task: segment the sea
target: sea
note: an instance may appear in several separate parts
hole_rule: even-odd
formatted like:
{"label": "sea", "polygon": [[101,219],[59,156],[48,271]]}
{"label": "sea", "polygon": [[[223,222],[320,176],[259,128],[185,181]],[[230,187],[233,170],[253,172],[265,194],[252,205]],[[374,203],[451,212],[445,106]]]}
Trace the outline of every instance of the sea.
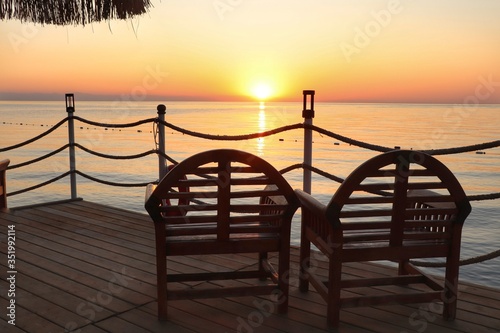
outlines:
{"label": "sea", "polygon": [[[461,147],[500,140],[500,105],[388,104],[315,103],[313,124],[329,131],[355,140],[385,147],[422,150]],[[163,103],[166,107],[165,121],[191,132],[221,136],[259,133],[302,122],[302,102],[273,102],[129,101],[79,101],[76,95],[74,116],[105,124],[126,124],[157,116],[157,106]],[[168,128],[165,137],[166,153],[176,162],[198,152],[216,148],[233,148],[247,151],[264,158],[280,170],[303,161],[304,141],[304,129],[297,129],[249,140],[230,141],[200,138]],[[64,98],[60,101],[0,101],[0,150],[25,141],[47,131],[67,116]],[[158,140],[155,128],[151,122],[139,126],[120,128],[93,126],[75,119],[75,141],[84,147],[103,154],[118,156],[137,155],[157,148]],[[454,172],[468,195],[500,193],[500,147],[463,153],[436,156]],[[100,180],[123,184],[138,184],[156,181],[159,177],[159,161],[155,154],[133,159],[109,159],[97,157],[76,148],[76,169]],[[464,225],[461,256],[464,260],[500,250],[500,199],[472,201],[473,210]],[[378,153],[313,131],[312,165],[333,175],[344,178],[361,163]],[[105,185],[77,176],[77,196],[86,200],[144,213],[144,187],[121,187]],[[8,192],[12,193],[44,182],[60,175],[69,170],[68,148],[38,163],[8,170]],[[9,158],[12,165],[26,162],[54,151],[68,143],[68,128],[66,123],[45,137],[20,148],[0,152],[0,159]],[[71,198],[69,176],[33,191],[7,197],[9,206],[16,207]],[[500,289],[500,257],[479,263],[461,266],[460,279]],[[338,183],[313,172],[311,194],[326,204],[337,189]],[[303,188],[303,169],[295,169],[283,174],[293,188]],[[300,209],[294,217],[292,228],[292,244],[300,245]],[[443,274],[442,269],[431,269],[436,274]]]}

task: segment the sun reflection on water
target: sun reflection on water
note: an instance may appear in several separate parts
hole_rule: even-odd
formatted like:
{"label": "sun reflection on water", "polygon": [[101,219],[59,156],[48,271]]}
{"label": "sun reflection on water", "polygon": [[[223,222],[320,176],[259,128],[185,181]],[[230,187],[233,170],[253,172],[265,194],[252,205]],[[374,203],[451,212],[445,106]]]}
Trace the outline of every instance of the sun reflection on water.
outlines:
{"label": "sun reflection on water", "polygon": [[[265,106],[265,102],[260,102],[259,109],[258,124],[258,128],[259,132],[263,132],[267,130],[266,117]],[[257,150],[261,155],[264,151],[265,145],[265,137],[262,137],[257,140]]]}

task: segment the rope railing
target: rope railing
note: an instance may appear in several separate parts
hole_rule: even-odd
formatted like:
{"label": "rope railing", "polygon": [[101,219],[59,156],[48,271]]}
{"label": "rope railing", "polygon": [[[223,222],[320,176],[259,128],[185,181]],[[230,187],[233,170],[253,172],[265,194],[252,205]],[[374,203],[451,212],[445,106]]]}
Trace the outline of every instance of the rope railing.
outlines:
{"label": "rope railing", "polygon": [[[459,265],[462,266],[479,263],[500,257],[500,248],[499,250],[493,251],[489,253],[482,255],[465,259],[461,259],[459,262]],[[431,268],[442,268],[446,266],[446,262],[431,262],[425,261],[411,260],[411,263],[417,266]]]}
{"label": "rope railing", "polygon": [[173,164],[178,164],[178,161],[177,161],[165,153],[157,150],[154,150],[159,154],[157,155],[161,156]]}
{"label": "rope railing", "polygon": [[203,139],[225,141],[237,141],[253,139],[265,137],[287,131],[297,129],[304,128],[304,125],[300,123],[288,125],[271,130],[255,133],[239,135],[216,135],[197,132],[185,129],[167,122],[163,121],[157,121],[161,124],[173,130],[180,132],[180,133]]}
{"label": "rope railing", "polygon": [[67,122],[68,118],[63,119],[48,130],[30,139],[15,145],[10,146],[2,148],[0,148],[0,152],[3,152],[19,148],[34,142],[46,136],[54,131],[66,122]]}
{"label": "rope railing", "polygon": [[17,195],[19,194],[34,190],[50,184],[55,182],[71,174],[71,173],[72,172],[68,171],[58,176],[46,181],[36,185],[13,192],[10,192],[6,195],[11,196]]}
{"label": "rope railing", "polygon": [[67,144],[63,146],[44,155],[34,159],[24,162],[9,166],[8,169],[14,169],[22,167],[39,162],[52,156],[64,150],[69,147],[69,144]]}
{"label": "rope railing", "polygon": [[109,181],[105,181],[92,176],[86,174],[77,170],[76,169],[75,173],[89,180],[91,180],[105,185],[123,187],[144,187],[151,183],[153,182],[133,183],[118,183]]}
{"label": "rope railing", "polygon": [[135,159],[144,157],[152,154],[156,154],[158,150],[151,150],[136,154],[130,155],[113,155],[101,153],[85,147],[77,143],[76,142],[74,146],[79,148],[84,151],[95,156],[97,156],[102,158],[113,159],[121,160],[126,159]]}
{"label": "rope railing", "polygon": [[143,124],[155,122],[157,118],[149,118],[130,123],[117,124],[97,122],[85,119],[78,116],[74,116],[73,118],[74,120],[78,120],[89,125],[100,127],[118,128],[122,128],[135,127]]}
{"label": "rope railing", "polygon": [[[168,128],[183,134],[202,139],[224,141],[240,141],[266,137],[293,130],[301,129],[313,131],[323,135],[356,147],[381,152],[393,150],[395,148],[377,145],[353,139],[308,123],[298,123],[284,126],[262,132],[237,135],[220,135],[203,133],[189,130],[157,118],[149,118],[129,123],[114,124],[110,123],[103,123],[89,120],[74,115],[72,119],[97,127],[112,128],[127,128],[152,123],[155,141],[157,145],[157,132],[161,126]],[[75,142],[67,144],[44,155],[31,160],[9,166],[8,169],[15,169],[39,162],[55,155],[70,147],[75,147],[92,155],[102,158],[122,160],[142,158],[154,154],[174,164],[178,162],[163,151],[157,149],[153,149],[135,154],[127,155],[115,155],[100,153]],[[153,182],[129,183],[119,183],[100,179],[78,170],[71,170],[56,177],[36,185],[16,191],[7,193],[9,197],[34,190],[50,184],[70,175],[78,175],[91,181],[110,186],[127,187],[143,187]],[[500,140],[459,147],[430,149],[420,151],[433,155],[440,155],[455,154],[490,149],[500,147]],[[279,172],[283,174],[300,169],[309,171],[341,184],[345,179],[305,163],[297,163],[284,168]],[[30,139],[15,145],[0,148],[0,152],[8,151],[22,147],[41,139],[54,131],[68,121],[69,117],[63,119],[46,131]],[[499,257],[500,250],[471,258],[460,260],[460,265],[467,265]],[[467,196],[470,201],[476,201],[500,199],[500,192]],[[416,265],[424,267],[444,267],[444,262],[438,262],[412,261]]]}
{"label": "rope railing", "polygon": [[[336,139],[345,143],[370,150],[382,152],[386,152],[394,149],[395,148],[381,146],[367,143],[349,138],[324,129],[313,125],[304,125],[303,128],[309,128],[319,133]],[[500,140],[494,141],[478,144],[460,147],[450,148],[435,149],[425,150],[418,150],[431,155],[438,155],[455,154],[475,151],[500,147]]]}
{"label": "rope railing", "polygon": [[[205,139],[230,141],[247,140],[269,136],[292,130],[304,128],[309,128],[319,133],[357,147],[383,152],[395,149],[393,148],[375,145],[349,138],[313,125],[309,125],[300,123],[279,127],[271,130],[255,133],[239,135],[216,135],[197,132],[188,130],[167,122],[158,120],[158,118],[149,118],[130,123],[116,124],[91,121],[81,117],[75,116],[74,119],[94,126],[110,128],[124,128],[137,126],[148,123],[159,123],[169,128],[177,131],[183,134]],[[421,151],[435,155],[454,154],[500,147],[500,140],[480,144],[451,148],[424,150]],[[131,155],[114,155],[106,154],[95,151],[77,143],[73,145],[88,153],[102,158],[115,159],[135,159],[154,154],[159,154],[174,164],[178,163],[173,158],[154,149]],[[65,118],[53,126],[52,128],[37,136],[18,144],[3,148],[0,148],[0,152],[16,149],[38,140],[46,136],[65,123],[69,118]],[[301,164],[296,164],[289,167],[290,170],[285,169],[285,173],[293,169],[304,168],[331,180],[342,183],[344,179],[309,165]],[[29,161],[9,166],[8,169],[13,169],[33,164],[50,157],[62,151],[71,145],[67,144],[47,154]],[[495,193],[468,196],[471,201],[491,200],[500,198],[500,192]],[[100,180],[99,183],[105,183],[105,181]],[[14,192],[9,194],[14,196]]]}

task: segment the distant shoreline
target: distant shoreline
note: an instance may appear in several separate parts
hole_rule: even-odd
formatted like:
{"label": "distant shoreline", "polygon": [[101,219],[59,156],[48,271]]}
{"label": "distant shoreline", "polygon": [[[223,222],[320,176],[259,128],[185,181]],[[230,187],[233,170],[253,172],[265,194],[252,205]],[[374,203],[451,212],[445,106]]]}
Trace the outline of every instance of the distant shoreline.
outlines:
{"label": "distant shoreline", "polygon": [[[260,102],[253,98],[242,96],[227,96],[223,95],[207,97],[208,96],[173,96],[151,95],[143,96],[139,99],[125,94],[96,94],[76,92],[70,92],[75,94],[75,99],[81,101],[120,101],[127,102],[131,101],[136,102],[147,101],[151,102],[158,101],[192,102],[196,101],[203,102]],[[425,101],[411,100],[390,100],[386,99],[362,100],[345,100],[341,99],[331,100],[322,100],[318,97],[315,102],[320,103],[357,104],[408,104],[431,105],[455,105],[463,104],[463,100],[434,101],[432,100]],[[8,92],[0,92],[0,101],[14,101],[18,102],[27,101],[64,101],[64,97],[65,93],[30,93]],[[275,102],[282,103],[302,102],[300,91],[297,99],[284,99],[276,98],[264,101],[271,103]],[[479,105],[500,105],[500,101],[496,103],[483,103],[479,102]]]}

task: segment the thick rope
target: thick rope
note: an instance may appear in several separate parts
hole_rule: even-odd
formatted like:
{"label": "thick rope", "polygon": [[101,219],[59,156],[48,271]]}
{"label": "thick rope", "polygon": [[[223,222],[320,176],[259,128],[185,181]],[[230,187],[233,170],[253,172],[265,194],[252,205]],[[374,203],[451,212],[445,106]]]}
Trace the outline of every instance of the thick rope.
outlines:
{"label": "thick rope", "polygon": [[500,197],[500,192],[495,193],[485,194],[467,196],[467,198],[471,201],[477,201],[490,200],[499,199]]}
{"label": "thick rope", "polygon": [[[319,133],[336,139],[349,144],[368,149],[383,152],[394,149],[393,148],[374,145],[346,137],[321,128],[313,125],[299,123],[281,127],[268,131],[243,135],[214,135],[201,133],[187,130],[167,122],[161,121],[157,118],[150,118],[130,123],[120,124],[113,124],[96,122],[75,116],[73,119],[81,121],[90,125],[102,127],[119,128],[132,127],[147,123],[153,123],[155,135],[157,128],[154,127],[158,123],[185,134],[200,138],[215,140],[231,140],[235,141],[260,138],[295,129],[304,128],[313,130]],[[435,155],[451,154],[494,148],[500,146],[500,140],[486,143],[454,148],[426,150],[424,152]],[[160,154],[173,164],[178,164],[175,160],[169,156],[156,150],[150,150],[142,153],[131,155],[112,155],[100,153],[87,148],[75,142],[75,146],[89,153],[103,158],[116,159],[132,159],[144,157],[151,154]],[[309,165],[296,164],[282,170],[283,173],[302,167],[339,183],[343,183],[343,179],[334,175]],[[0,152],[18,148],[38,140],[54,131],[69,119],[65,118],[55,125],[49,130],[33,138],[22,143],[4,148],[0,148]],[[9,169],[17,168],[38,162],[56,154],[68,147],[68,144],[50,153],[38,158],[22,163],[10,166]],[[489,194],[484,194],[469,196],[470,201],[490,200],[500,198],[500,193],[491,193]],[[116,183],[110,183],[116,186],[123,186]],[[102,184],[106,181],[99,180]]]}
{"label": "thick rope", "polygon": [[[302,128],[313,130],[319,133],[352,145],[371,150],[382,152],[393,150],[394,148],[371,144],[346,137],[313,125],[298,123],[281,127],[268,131],[242,135],[216,135],[208,134],[187,130],[167,122],[161,121],[157,118],[149,118],[131,123],[119,124],[102,123],[92,121],[76,116],[72,118],[81,121],[90,125],[102,127],[117,128],[121,128],[132,127],[147,123],[160,123],[165,126],[184,134],[200,138],[212,140],[238,141],[258,138],[272,135],[291,130]],[[440,155],[460,153],[500,147],[500,140],[479,144],[452,148],[421,150],[424,152],[433,155]],[[65,118],[49,130],[36,137],[19,144],[4,148],[0,148],[0,152],[18,148],[35,141],[47,135],[66,122],[68,118]]]}
{"label": "thick rope", "polygon": [[[307,129],[315,130],[317,132],[336,139],[345,143],[371,150],[382,152],[393,150],[393,148],[370,144],[368,143],[356,140],[337,134],[314,125],[304,124],[303,127]],[[453,154],[476,151],[485,149],[489,149],[493,148],[500,147],[500,140],[493,141],[479,144],[452,148],[437,149],[425,150],[419,150],[430,155],[440,155]]]}
{"label": "thick rope", "polygon": [[107,185],[119,187],[144,187],[151,183],[152,182],[140,183],[119,183],[107,181],[102,180],[91,176],[77,170],[75,170],[75,173],[83,177],[96,182]]}
{"label": "thick rope", "polygon": [[70,174],[71,174],[71,171],[68,171],[60,175],[45,182],[20,190],[8,193],[7,192],[7,196],[12,196],[27,192],[32,190],[37,189],[52,183],[61,179],[65,177]]}
{"label": "thick rope", "polygon": [[[479,263],[499,257],[500,257],[500,250],[497,250],[490,253],[483,255],[466,259],[460,260],[459,265],[462,266]],[[412,260],[411,263],[417,266],[424,267],[430,267],[434,268],[445,267],[447,263],[443,262],[434,262],[416,261]]]}
{"label": "thick rope", "polygon": [[178,161],[177,161],[168,155],[164,153],[162,153],[158,151],[157,152],[158,154],[165,158],[173,164],[178,164]]}
{"label": "thick rope", "polygon": [[[252,139],[274,135],[285,131],[303,128],[313,130],[319,133],[330,137],[351,145],[370,150],[381,152],[386,152],[394,149],[395,148],[371,144],[346,137],[313,125],[298,123],[281,127],[271,130],[263,132],[240,135],[214,135],[187,130],[172,124],[164,121],[157,120],[155,121],[167,127],[184,134],[200,138],[212,140],[237,141]],[[435,149],[421,151],[432,155],[440,155],[460,153],[500,147],[500,140],[479,144],[453,148]]]}
{"label": "thick rope", "polygon": [[268,131],[249,134],[241,135],[218,135],[206,134],[198,132],[187,130],[167,122],[163,121],[157,120],[157,122],[165,126],[181,133],[196,137],[210,140],[233,141],[239,141],[243,140],[259,138],[268,136],[294,129],[303,128],[303,124],[299,123],[285,126],[274,129]]}
{"label": "thick rope", "polygon": [[71,145],[67,144],[49,153],[37,158],[21,163],[13,165],[12,165],[7,168],[8,170],[26,166],[32,164],[36,163],[54,155],[62,151]]}
{"label": "thick rope", "polygon": [[287,173],[296,169],[298,169],[302,168],[303,163],[299,163],[292,165],[285,168],[279,171],[282,175]]}
{"label": "thick rope", "polygon": [[152,122],[155,122],[157,118],[149,118],[130,123],[121,124],[117,124],[103,123],[91,121],[74,115],[73,119],[78,120],[84,123],[94,126],[101,127],[118,128],[122,128],[133,127]]}
{"label": "thick rope", "polygon": [[467,152],[477,151],[487,149],[495,148],[500,146],[500,140],[496,140],[498,141],[493,141],[480,144],[451,148],[440,149],[422,150],[422,152],[424,152],[430,155],[440,155],[455,154]]}
{"label": "thick rope", "polygon": [[302,164],[302,167],[318,174],[324,177],[339,183],[341,183],[345,180],[344,179],[334,175],[326,172],[322,170],[307,164]]}
{"label": "thick rope", "polygon": [[367,143],[349,138],[321,128],[314,125],[304,124],[303,126],[304,128],[313,130],[317,132],[346,143],[363,148],[367,149],[381,152],[385,152],[393,150],[395,148],[381,146]]}
{"label": "thick rope", "polygon": [[75,142],[74,146],[79,148],[88,153],[102,158],[113,159],[135,159],[147,156],[153,154],[157,153],[157,151],[153,150],[146,151],[138,154],[128,155],[112,155],[100,153],[92,150],[81,145]]}
{"label": "thick rope", "polygon": [[46,136],[52,132],[54,131],[68,120],[68,118],[65,118],[59,122],[50,129],[44,132],[39,135],[18,144],[3,148],[0,148],[0,152],[8,151],[11,150],[19,148],[36,141]]}

